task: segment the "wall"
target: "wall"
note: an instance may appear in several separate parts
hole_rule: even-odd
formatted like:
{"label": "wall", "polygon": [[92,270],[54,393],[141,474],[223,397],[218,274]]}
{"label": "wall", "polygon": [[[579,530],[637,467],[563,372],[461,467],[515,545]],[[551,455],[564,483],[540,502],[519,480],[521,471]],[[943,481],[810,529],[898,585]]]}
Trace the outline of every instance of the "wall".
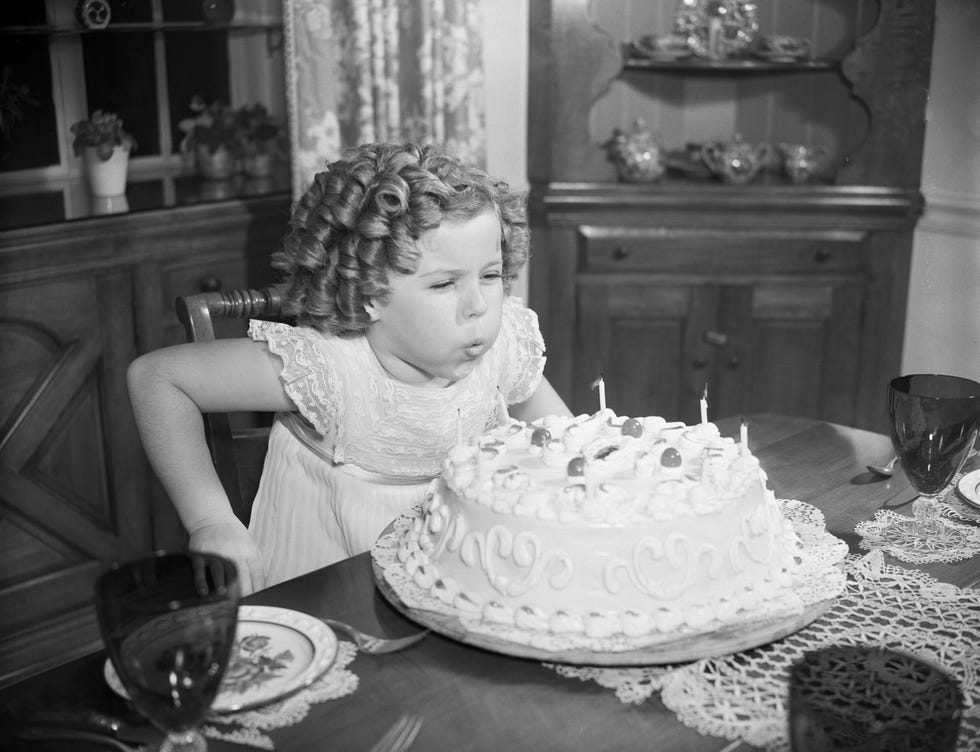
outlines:
{"label": "wall", "polygon": [[980,43],[980,4],[973,0],[938,0],[936,33],[932,65],[922,185],[927,207],[915,234],[902,369],[904,373],[921,372],[950,373],[980,380]]}
{"label": "wall", "polygon": [[[928,204],[915,236],[902,369],[905,373],[918,371],[945,372],[980,379],[980,44],[980,4],[975,0],[938,0],[936,32],[923,171],[923,189]],[[484,13],[488,123],[488,169],[517,186],[526,186],[527,11],[529,0],[493,0],[493,12]],[[526,278],[516,288],[517,295],[527,298]]]}

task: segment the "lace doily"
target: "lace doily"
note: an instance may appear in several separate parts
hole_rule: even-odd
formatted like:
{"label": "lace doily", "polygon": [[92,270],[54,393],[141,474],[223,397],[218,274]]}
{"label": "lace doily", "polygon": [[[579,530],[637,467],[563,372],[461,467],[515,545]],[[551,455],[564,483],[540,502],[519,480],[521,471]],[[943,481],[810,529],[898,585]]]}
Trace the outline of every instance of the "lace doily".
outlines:
{"label": "lace doily", "polygon": [[858,523],[854,530],[860,537],[860,547],[865,550],[880,549],[900,560],[911,563],[945,562],[950,563],[968,559],[980,553],[980,525],[958,522],[951,519],[947,503],[939,502],[938,532],[923,536],[906,529],[909,517],[887,510],[879,510],[872,519]]}
{"label": "lace doily", "polygon": [[885,565],[883,552],[878,549],[862,557],[847,557],[847,588],[826,613],[802,630],[770,645],[720,658],[706,659],[681,666],[621,669],[544,664],[563,676],[596,683],[613,690],[623,703],[642,703],[659,691],[662,702],[686,725],[703,734],[718,736],[780,752],[789,751],[787,715],[789,667],[806,652],[831,645],[874,645],[908,652],[937,664],[960,683],[965,705],[960,727],[958,752],[980,752],[980,666],[976,659],[980,636],[980,592],[939,582],[923,572]]}
{"label": "lace doily", "polygon": [[[386,582],[408,608],[452,617],[469,634],[490,638],[493,644],[528,646],[533,652],[519,652],[515,654],[546,658],[548,653],[600,652],[605,657],[611,654],[639,652],[651,656],[650,663],[656,663],[656,649],[668,646],[678,635],[657,634],[634,638],[621,635],[610,637],[588,637],[583,634],[557,635],[486,621],[460,612],[414,582],[397,559],[398,542],[403,532],[421,512],[418,504],[397,519],[375,543],[371,553],[374,561],[383,571]],[[800,555],[803,560],[800,575],[801,580],[794,592],[787,593],[777,602],[770,601],[757,610],[741,613],[729,627],[752,629],[761,622],[798,617],[808,608],[839,595],[844,589],[844,578],[839,565],[847,553],[847,544],[826,532],[825,518],[819,509],[803,502],[779,500],[781,510],[792,523],[803,545]],[[719,625],[707,625],[704,635],[709,633]],[[703,634],[690,630],[688,634]]]}
{"label": "lace doily", "polygon": [[910,517],[888,510],[881,509],[869,520],[858,523],[854,530],[860,537],[860,547],[865,550],[881,549],[898,559],[909,563],[954,562],[968,559],[980,553],[980,511],[960,500],[956,490],[956,485],[963,473],[958,473],[941,499],[936,504],[938,532],[925,536],[914,534],[906,527]]}
{"label": "lace doily", "polygon": [[268,750],[274,749],[274,743],[267,732],[301,722],[307,715],[312,705],[352,694],[358,688],[358,677],[346,668],[357,655],[356,646],[351,642],[341,640],[338,644],[338,652],[334,663],[326,673],[306,688],[277,702],[251,710],[232,714],[212,715],[200,731],[207,737],[224,740]]}

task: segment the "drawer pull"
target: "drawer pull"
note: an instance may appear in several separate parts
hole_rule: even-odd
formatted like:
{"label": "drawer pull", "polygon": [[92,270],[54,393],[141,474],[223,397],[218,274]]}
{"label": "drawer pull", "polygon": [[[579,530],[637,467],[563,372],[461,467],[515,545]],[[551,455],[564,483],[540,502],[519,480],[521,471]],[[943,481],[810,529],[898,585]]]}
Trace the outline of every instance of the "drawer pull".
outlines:
{"label": "drawer pull", "polygon": [[738,369],[741,363],[740,357],[736,355],[732,355],[729,359],[728,364],[729,368],[733,370]]}
{"label": "drawer pull", "polygon": [[815,261],[818,263],[825,263],[830,260],[831,256],[831,251],[825,248],[820,248],[815,254]]}
{"label": "drawer pull", "polygon": [[631,255],[631,250],[626,246],[617,246],[612,253],[614,260],[620,261],[625,259]]}
{"label": "drawer pull", "polygon": [[723,332],[719,332],[711,330],[707,330],[703,332],[702,339],[706,343],[716,347],[725,347],[728,343],[728,336]]}
{"label": "drawer pull", "polygon": [[703,356],[698,356],[693,362],[694,369],[699,370],[704,369],[708,363],[707,359]]}
{"label": "drawer pull", "polygon": [[216,292],[221,290],[222,284],[221,279],[214,275],[210,275],[201,278],[199,281],[199,287],[202,292]]}

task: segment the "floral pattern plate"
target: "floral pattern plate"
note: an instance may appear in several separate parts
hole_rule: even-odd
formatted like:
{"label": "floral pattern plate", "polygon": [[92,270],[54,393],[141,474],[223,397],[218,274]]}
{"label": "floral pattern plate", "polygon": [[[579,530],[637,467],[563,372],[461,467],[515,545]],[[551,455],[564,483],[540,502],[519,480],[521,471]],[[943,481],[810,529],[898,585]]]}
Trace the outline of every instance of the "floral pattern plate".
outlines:
{"label": "floral pattern plate", "polygon": [[[244,605],[240,608],[232,659],[211,710],[215,713],[239,712],[276,701],[310,685],[330,668],[337,656],[338,642],[332,630],[317,618],[301,612],[277,607]],[[110,661],[106,660],[103,672],[107,683],[117,694],[128,699],[128,695]]]}

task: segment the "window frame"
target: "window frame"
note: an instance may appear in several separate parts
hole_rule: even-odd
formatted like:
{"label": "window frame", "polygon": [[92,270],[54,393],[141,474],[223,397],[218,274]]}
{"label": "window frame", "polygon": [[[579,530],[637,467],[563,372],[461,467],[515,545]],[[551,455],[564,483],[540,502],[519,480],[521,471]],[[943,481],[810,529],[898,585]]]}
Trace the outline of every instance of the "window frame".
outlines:
{"label": "window frame", "polygon": [[[81,29],[75,16],[76,0],[44,0],[46,15],[49,23],[48,46],[51,68],[51,94],[54,104],[58,149],[58,162],[41,167],[0,172],[0,186],[32,185],[48,186],[80,178],[84,170],[83,160],[73,154],[71,124],[89,117],[82,44],[83,35],[91,33],[127,33],[119,31],[88,31]],[[233,108],[261,101],[274,116],[285,118],[285,70],[283,57],[281,4],[273,0],[265,0],[261,5],[251,2],[248,9],[239,9],[231,24],[199,25],[202,30],[227,29],[229,33],[226,46],[229,59],[229,103]],[[153,35],[154,75],[160,154],[141,156],[138,149],[130,159],[130,173],[137,176],[184,172],[188,167],[180,152],[180,143],[173,143],[167,75],[165,33],[170,30],[184,30],[193,25],[163,23],[163,0],[151,0],[152,20],[145,29]]]}

